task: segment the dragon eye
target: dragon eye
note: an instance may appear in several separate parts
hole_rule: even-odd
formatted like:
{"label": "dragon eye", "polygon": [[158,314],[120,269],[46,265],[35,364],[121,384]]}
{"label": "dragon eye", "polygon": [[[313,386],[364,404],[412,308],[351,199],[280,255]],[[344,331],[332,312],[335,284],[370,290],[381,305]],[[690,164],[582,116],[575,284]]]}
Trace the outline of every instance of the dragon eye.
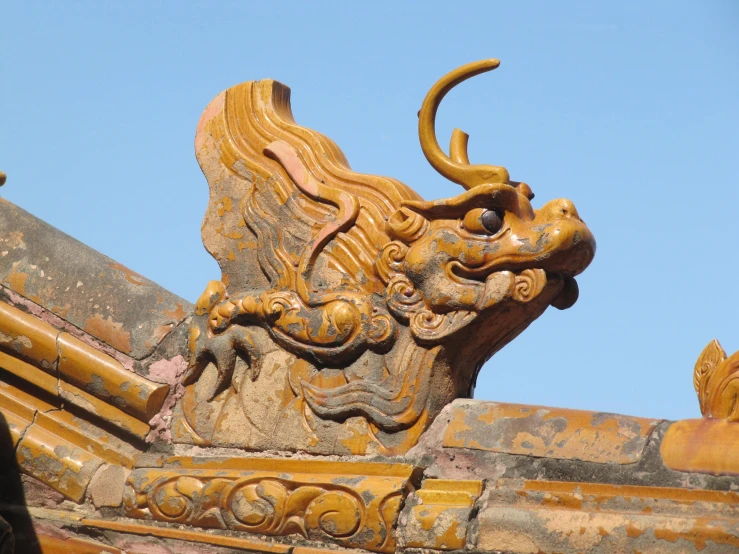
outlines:
{"label": "dragon eye", "polygon": [[486,210],[480,217],[480,221],[485,229],[492,234],[494,234],[498,232],[502,226],[503,222],[503,218],[501,216],[497,211],[491,210]]}
{"label": "dragon eye", "polygon": [[471,210],[467,213],[462,223],[463,227],[467,230],[473,233],[480,234],[494,235],[502,228],[503,222],[503,216],[499,211],[480,208]]}

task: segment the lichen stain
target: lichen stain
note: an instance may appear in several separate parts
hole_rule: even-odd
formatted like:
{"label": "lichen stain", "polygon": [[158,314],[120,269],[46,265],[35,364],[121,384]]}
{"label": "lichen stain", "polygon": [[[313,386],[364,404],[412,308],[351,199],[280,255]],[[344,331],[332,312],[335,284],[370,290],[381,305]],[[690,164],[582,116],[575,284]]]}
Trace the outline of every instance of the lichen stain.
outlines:
{"label": "lichen stain", "polygon": [[167,317],[176,321],[179,321],[185,318],[188,314],[183,308],[182,303],[176,303],[174,310],[163,310],[163,314]]}
{"label": "lichen stain", "polygon": [[739,538],[733,535],[725,530],[718,527],[696,524],[693,529],[686,531],[682,531],[664,528],[655,528],[654,533],[655,539],[668,541],[674,543],[681,539],[693,543],[697,551],[701,551],[705,548],[708,541],[733,547],[732,551],[739,546]]}
{"label": "lichen stain", "polygon": [[570,494],[560,495],[545,493],[544,497],[541,500],[541,505],[543,506],[555,508],[582,509],[582,499],[575,495],[568,495]]}
{"label": "lichen stain", "polygon": [[25,284],[29,276],[27,273],[13,271],[6,277],[5,281],[13,291],[18,293],[24,296],[26,295],[25,288]]}
{"label": "lichen stain", "polygon": [[23,240],[24,236],[24,232],[13,231],[9,232],[5,238],[0,239],[0,242],[4,242],[6,247],[13,249],[20,248],[26,250],[26,245]]}
{"label": "lichen stain", "polygon": [[628,537],[632,538],[636,538],[646,532],[644,529],[641,529],[630,522],[626,526],[626,533]]}
{"label": "lichen stain", "polygon": [[62,318],[66,318],[68,312],[71,307],[72,306],[68,303],[63,306],[58,306],[56,305],[52,307],[50,311],[55,314]]}
{"label": "lichen stain", "polygon": [[238,242],[237,246],[239,251],[246,249],[252,250],[257,248],[258,246],[257,242],[252,240],[250,241],[242,242]]}
{"label": "lichen stain", "polygon": [[61,398],[73,404],[94,415],[99,415],[94,404],[81,395],[76,393],[72,390],[64,390],[64,384],[61,384],[59,394]]}
{"label": "lichen stain", "polygon": [[123,353],[131,353],[130,332],[123,329],[123,323],[118,323],[113,321],[111,316],[104,320],[101,314],[96,314],[92,317],[87,319],[84,330],[94,336]]}
{"label": "lichen stain", "polygon": [[146,284],[146,279],[142,276],[133,271],[119,263],[115,262],[107,265],[111,268],[120,271],[125,275],[126,280],[135,285],[140,286]]}
{"label": "lichen stain", "polygon": [[221,217],[227,212],[231,212],[232,206],[232,200],[229,196],[224,196],[220,202],[217,207],[217,214]]}
{"label": "lichen stain", "polygon": [[367,427],[366,422],[362,421],[363,422],[357,422],[360,426],[359,430],[356,426],[348,426],[347,431],[352,435],[344,438],[339,437],[339,441],[353,454],[362,454],[366,452],[369,445],[372,441],[371,431]]}
{"label": "lichen stain", "polygon": [[[605,537],[612,537],[618,541],[622,536],[621,531],[628,520],[619,514],[605,513],[589,513],[580,511],[560,510],[542,511],[535,526],[543,536],[547,537],[564,539],[563,543],[568,546],[567,551],[578,552],[585,552],[594,550],[603,544]],[[573,535],[567,531],[586,527],[586,533]]]}
{"label": "lichen stain", "polygon": [[32,349],[33,345],[31,341],[28,337],[22,335],[14,336],[9,335],[4,333],[0,330],[0,344],[8,345],[15,351],[22,354],[24,350],[28,350]]}
{"label": "lichen stain", "polygon": [[173,329],[174,325],[173,323],[169,323],[157,326],[154,330],[152,334],[152,340],[145,340],[145,347],[150,349],[158,345],[169,333]]}

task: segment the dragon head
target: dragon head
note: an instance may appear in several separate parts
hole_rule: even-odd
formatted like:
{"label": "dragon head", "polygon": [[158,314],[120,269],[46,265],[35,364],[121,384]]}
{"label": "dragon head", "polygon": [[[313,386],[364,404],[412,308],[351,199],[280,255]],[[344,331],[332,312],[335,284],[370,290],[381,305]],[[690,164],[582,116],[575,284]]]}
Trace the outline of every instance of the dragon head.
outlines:
{"label": "dragon head", "polygon": [[[507,169],[498,166],[470,164],[467,154],[468,136],[457,128],[453,131],[449,157],[439,147],[435,134],[434,121],[439,104],[446,93],[463,80],[498,66],[498,60],[487,60],[466,65],[446,75],[429,92],[419,113],[419,132],[423,151],[432,166],[444,176],[466,188],[465,192],[453,198],[434,201],[406,200],[387,221],[387,232],[394,239],[381,253],[378,266],[388,285],[388,303],[394,315],[407,318],[416,340],[438,343],[475,321],[488,323],[497,318],[498,323],[464,341],[465,365],[477,366],[519,333],[549,305],[562,309],[569,308],[577,300],[578,290],[574,277],[586,268],[594,256],[596,241],[572,202],[566,199],[552,200],[537,210],[532,207],[533,192],[526,183],[510,181]],[[469,357],[470,348],[476,353]]]}
{"label": "dragon head", "polygon": [[[593,258],[595,243],[592,233],[581,219],[573,203],[565,199],[552,200],[538,210],[532,209],[527,187],[504,184],[487,184],[476,187],[453,199],[436,202],[409,201],[393,215],[388,224],[393,234],[407,245],[404,272],[434,310],[447,311],[451,309],[484,310],[500,300],[498,273],[507,272],[510,281],[515,281],[514,275],[525,270],[539,270],[545,273],[539,277],[562,282],[561,292],[551,302],[558,308],[569,308],[576,299],[577,286],[573,278],[585,269]],[[404,232],[411,226],[418,229],[413,237]]]}

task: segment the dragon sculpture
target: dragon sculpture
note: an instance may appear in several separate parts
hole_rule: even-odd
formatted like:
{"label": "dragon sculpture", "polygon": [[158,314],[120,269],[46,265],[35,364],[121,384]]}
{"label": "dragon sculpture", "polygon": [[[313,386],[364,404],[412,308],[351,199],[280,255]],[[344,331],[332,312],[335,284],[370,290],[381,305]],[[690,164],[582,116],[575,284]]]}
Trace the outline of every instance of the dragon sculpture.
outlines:
{"label": "dragon sculpture", "polygon": [[480,366],[552,305],[563,310],[576,302],[578,291],[574,278],[588,266],[595,252],[595,240],[570,200],[556,199],[535,210],[529,185],[511,180],[504,167],[469,163],[466,134],[455,128],[447,157],[435,138],[435,116],[441,100],[458,83],[499,66],[498,60],[486,60],[462,66],[435,83],[419,111],[419,135],[425,157],[440,174],[464,187],[464,193],[452,198],[426,202],[408,187],[393,179],[354,173],[333,141],[294,122],[290,109],[288,88],[275,81],[246,82],[222,93],[205,109],[196,134],[196,155],[210,186],[210,203],[202,226],[204,243],[221,267],[222,281],[211,281],[198,302],[189,332],[190,364],[184,380],[185,393],[174,414],[172,430],[176,442],[266,450],[299,450],[321,454],[402,454],[412,447],[444,406],[457,397],[470,397]]}

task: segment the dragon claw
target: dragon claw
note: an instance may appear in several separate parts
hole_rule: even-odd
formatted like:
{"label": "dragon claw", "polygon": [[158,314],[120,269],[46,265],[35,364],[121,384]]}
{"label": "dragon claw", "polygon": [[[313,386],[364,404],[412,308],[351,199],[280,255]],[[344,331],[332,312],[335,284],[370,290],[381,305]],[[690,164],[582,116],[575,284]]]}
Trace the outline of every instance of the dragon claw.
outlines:
{"label": "dragon claw", "polygon": [[218,374],[214,388],[209,396],[208,401],[212,401],[219,394],[228,386],[230,385],[235,366],[236,358],[236,352],[234,346],[230,340],[223,344],[216,344],[211,351]]}
{"label": "dragon claw", "polygon": [[212,400],[230,384],[236,361],[236,350],[240,342],[236,334],[239,328],[231,328],[227,332],[210,337],[207,332],[196,333],[195,344],[191,345],[192,353],[187,372],[182,383],[186,386],[195,382],[210,363],[214,364],[218,374],[215,387],[207,400]]}
{"label": "dragon claw", "polygon": [[[257,358],[256,350],[244,328],[237,325],[231,325],[236,304],[226,301],[211,308],[209,312],[194,316],[190,331],[190,349],[191,355],[187,371],[183,380],[185,386],[195,383],[206,368],[211,363],[215,366],[217,373],[216,382],[212,390],[208,395],[208,401],[211,401],[232,384],[232,380],[239,352],[246,354],[250,363],[256,362]],[[258,364],[252,368],[252,380],[258,373]]]}

